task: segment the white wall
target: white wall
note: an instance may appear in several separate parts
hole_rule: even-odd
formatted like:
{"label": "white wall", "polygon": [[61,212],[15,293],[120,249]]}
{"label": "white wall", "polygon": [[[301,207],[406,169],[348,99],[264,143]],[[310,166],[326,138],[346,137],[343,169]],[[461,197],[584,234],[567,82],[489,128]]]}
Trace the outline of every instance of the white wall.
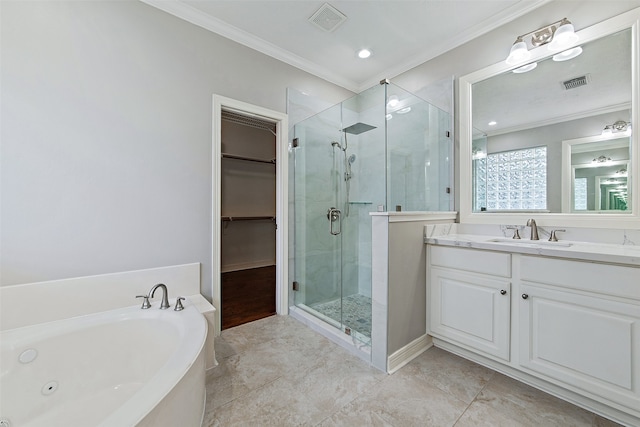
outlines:
{"label": "white wall", "polygon": [[283,112],[286,107],[286,88],[290,86],[336,103],[353,94],[346,90],[137,1],[1,1],[1,160],[0,285],[8,285],[197,262],[202,264],[202,294],[211,297],[211,159],[212,97],[214,93]]}
{"label": "white wall", "polygon": [[[211,296],[211,95],[215,93],[279,111],[285,111],[287,86],[336,104],[352,93],[137,1],[92,1],[1,1],[1,128],[0,285],[7,285],[196,262],[202,263],[202,293]],[[505,59],[515,36],[566,16],[580,29],[640,5],[640,0],[626,1],[554,1],[467,44],[392,79],[397,84],[412,92],[454,75],[460,76]]]}

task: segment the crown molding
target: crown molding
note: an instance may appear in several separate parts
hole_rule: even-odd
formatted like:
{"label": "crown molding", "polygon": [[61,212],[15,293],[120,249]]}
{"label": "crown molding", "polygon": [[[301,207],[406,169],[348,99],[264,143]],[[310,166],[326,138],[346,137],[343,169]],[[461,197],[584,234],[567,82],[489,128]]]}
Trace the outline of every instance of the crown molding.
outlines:
{"label": "crown molding", "polygon": [[425,48],[421,54],[413,56],[406,61],[391,68],[377,77],[368,79],[363,82],[355,82],[337,73],[314,62],[305,59],[245,31],[201,11],[179,0],[139,0],[142,2],[186,21],[295,67],[353,92],[359,93],[378,84],[381,78],[391,78],[397,76],[442,54],[474,39],[519,17],[526,14],[552,0],[521,1],[508,8],[453,38],[448,42]]}
{"label": "crown molding", "polygon": [[305,59],[236,27],[203,12],[179,0],[139,0],[142,2],[205,29],[271,57],[354,92],[359,88],[359,84],[315,63]]}

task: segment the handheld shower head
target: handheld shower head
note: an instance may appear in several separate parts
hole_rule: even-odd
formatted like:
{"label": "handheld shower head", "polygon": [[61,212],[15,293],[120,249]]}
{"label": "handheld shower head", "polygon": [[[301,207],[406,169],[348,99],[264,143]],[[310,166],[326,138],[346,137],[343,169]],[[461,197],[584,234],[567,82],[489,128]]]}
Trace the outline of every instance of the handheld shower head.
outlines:
{"label": "handheld shower head", "polygon": [[355,154],[351,154],[348,159],[348,163],[351,164],[353,164],[354,163],[356,159],[356,155]]}

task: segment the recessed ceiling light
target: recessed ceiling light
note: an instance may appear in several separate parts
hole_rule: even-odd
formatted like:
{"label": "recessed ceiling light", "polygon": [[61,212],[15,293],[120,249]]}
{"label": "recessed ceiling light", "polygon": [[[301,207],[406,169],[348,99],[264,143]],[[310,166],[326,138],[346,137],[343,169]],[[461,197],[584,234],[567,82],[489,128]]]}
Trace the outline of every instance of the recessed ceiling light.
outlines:
{"label": "recessed ceiling light", "polygon": [[411,111],[411,107],[406,107],[404,108],[403,108],[397,111],[398,114],[405,114]]}
{"label": "recessed ceiling light", "polygon": [[494,126],[498,123],[495,121],[491,121],[487,124],[490,126]]}
{"label": "recessed ceiling light", "polygon": [[372,52],[370,50],[366,49],[361,49],[357,54],[359,58],[364,59],[365,59],[371,56]]}
{"label": "recessed ceiling light", "polygon": [[386,120],[391,120],[393,118],[392,114],[388,114],[385,116]]}

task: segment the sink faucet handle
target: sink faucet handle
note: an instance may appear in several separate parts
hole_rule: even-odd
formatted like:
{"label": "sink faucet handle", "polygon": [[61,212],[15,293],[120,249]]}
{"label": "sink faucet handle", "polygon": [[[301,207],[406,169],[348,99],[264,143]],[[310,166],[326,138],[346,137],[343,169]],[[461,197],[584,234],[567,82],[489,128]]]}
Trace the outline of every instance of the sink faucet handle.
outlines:
{"label": "sink faucet handle", "polygon": [[521,239],[519,232],[519,228],[516,226],[508,226],[505,228],[509,229],[513,229],[514,231],[514,233],[512,239]]}
{"label": "sink faucet handle", "polygon": [[556,232],[566,232],[566,230],[564,229],[559,229],[555,230],[552,230],[550,236],[549,241],[553,242],[557,242],[558,240],[556,234]]}
{"label": "sink faucet handle", "polygon": [[186,299],[183,297],[179,297],[181,296],[177,297],[175,306],[174,311],[180,311],[184,309],[184,307],[181,301]]}
{"label": "sink faucet handle", "polygon": [[144,298],[143,301],[143,303],[141,309],[148,309],[152,306],[151,305],[149,301],[149,295],[137,295],[136,298]]}

